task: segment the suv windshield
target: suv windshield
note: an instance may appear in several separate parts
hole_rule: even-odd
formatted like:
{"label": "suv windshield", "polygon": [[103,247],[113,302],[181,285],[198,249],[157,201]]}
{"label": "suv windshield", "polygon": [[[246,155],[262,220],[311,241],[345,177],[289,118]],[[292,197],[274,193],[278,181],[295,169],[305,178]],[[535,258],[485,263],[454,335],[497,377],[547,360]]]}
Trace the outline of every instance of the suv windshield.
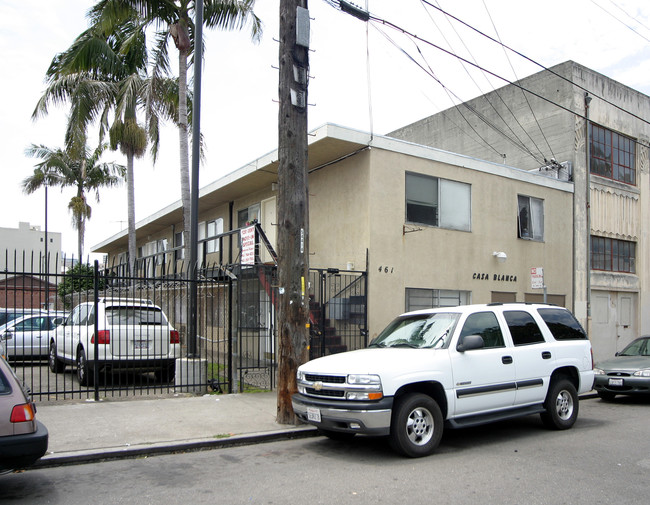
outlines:
{"label": "suv windshield", "polygon": [[378,336],[370,343],[369,347],[400,347],[423,348],[441,348],[446,347],[454,327],[459,318],[459,313],[437,313],[433,314],[422,314],[400,317],[395,320]]}

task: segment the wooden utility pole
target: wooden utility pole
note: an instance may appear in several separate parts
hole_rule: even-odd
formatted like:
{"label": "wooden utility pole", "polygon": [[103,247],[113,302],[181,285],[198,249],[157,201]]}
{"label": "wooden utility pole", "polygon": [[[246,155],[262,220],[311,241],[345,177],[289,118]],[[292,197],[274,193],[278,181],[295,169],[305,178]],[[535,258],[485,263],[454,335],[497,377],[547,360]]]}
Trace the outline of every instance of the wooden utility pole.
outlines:
{"label": "wooden utility pole", "polygon": [[279,269],[278,314],[279,352],[277,422],[284,424],[297,424],[291,403],[291,395],[296,392],[296,368],[308,359],[309,332],[308,253],[309,249],[307,160],[308,156],[307,131],[307,92],[309,65],[308,57],[309,33],[309,17],[307,9],[307,0],[280,0],[279,96],[279,122],[278,215],[278,265]]}

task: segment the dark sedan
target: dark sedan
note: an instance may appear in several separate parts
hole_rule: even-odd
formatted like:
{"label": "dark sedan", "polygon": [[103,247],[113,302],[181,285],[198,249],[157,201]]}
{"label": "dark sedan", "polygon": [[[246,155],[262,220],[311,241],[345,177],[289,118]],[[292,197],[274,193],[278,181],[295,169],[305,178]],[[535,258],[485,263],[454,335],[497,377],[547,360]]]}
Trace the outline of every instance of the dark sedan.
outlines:
{"label": "dark sedan", "polygon": [[605,400],[613,400],[616,395],[650,395],[650,336],[643,336],[633,341],[621,351],[616,353],[615,357],[596,364],[594,369],[595,375],[594,388],[599,396]]}

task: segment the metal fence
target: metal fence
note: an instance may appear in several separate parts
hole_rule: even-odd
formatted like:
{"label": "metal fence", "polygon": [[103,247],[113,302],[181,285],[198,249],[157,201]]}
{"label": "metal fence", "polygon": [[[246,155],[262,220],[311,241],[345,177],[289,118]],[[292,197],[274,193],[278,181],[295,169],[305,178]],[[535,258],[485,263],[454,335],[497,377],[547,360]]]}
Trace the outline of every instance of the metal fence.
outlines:
{"label": "metal fence", "polygon": [[[141,395],[145,396],[214,391],[226,393],[273,389],[276,385],[277,357],[276,314],[277,270],[274,265],[209,265],[199,269],[196,280],[191,280],[183,264],[175,265],[173,275],[161,272],[155,256],[141,260],[137,276],[124,275],[125,267],[102,268],[98,265],[76,265],[65,273],[52,273],[38,266],[46,264],[41,258],[11,257],[7,254],[6,268],[0,276],[0,323],[10,322],[0,327],[0,333],[9,360],[37,400],[57,400]],[[310,271],[311,358],[366,346],[366,276],[364,272],[344,272],[331,269]],[[189,288],[193,281],[197,286],[197,329],[195,355],[188,359]]]}

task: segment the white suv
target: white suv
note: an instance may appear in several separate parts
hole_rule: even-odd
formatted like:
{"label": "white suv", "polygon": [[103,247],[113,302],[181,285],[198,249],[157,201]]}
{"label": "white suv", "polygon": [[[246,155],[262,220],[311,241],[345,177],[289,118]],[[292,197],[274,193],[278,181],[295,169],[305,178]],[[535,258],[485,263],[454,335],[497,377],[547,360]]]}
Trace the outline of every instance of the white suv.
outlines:
{"label": "white suv", "polygon": [[84,386],[93,384],[94,370],[105,373],[116,371],[153,371],[159,379],[168,382],[175,376],[175,360],[180,357],[180,341],[179,334],[170,324],[162,309],[149,300],[122,298],[100,298],[97,303],[97,313],[93,301],[79,304],[74,308],[64,324],[59,326],[49,345],[49,366],[52,372],[62,372],[67,364],[76,365],[77,375],[80,384]]}
{"label": "white suv", "polygon": [[556,306],[540,304],[491,304],[443,308],[412,312],[399,316],[365,349],[327,356],[303,364],[297,371],[298,392],[292,399],[294,412],[302,420],[318,427],[324,434],[333,438],[342,438],[359,433],[371,435],[389,435],[391,444],[398,452],[411,457],[424,456],[434,451],[442,437],[443,425],[454,428],[466,427],[519,416],[539,413],[547,426],[557,429],[569,429],[576,421],[579,407],[578,394],[591,391],[594,379],[591,345],[582,327],[568,310]]}

